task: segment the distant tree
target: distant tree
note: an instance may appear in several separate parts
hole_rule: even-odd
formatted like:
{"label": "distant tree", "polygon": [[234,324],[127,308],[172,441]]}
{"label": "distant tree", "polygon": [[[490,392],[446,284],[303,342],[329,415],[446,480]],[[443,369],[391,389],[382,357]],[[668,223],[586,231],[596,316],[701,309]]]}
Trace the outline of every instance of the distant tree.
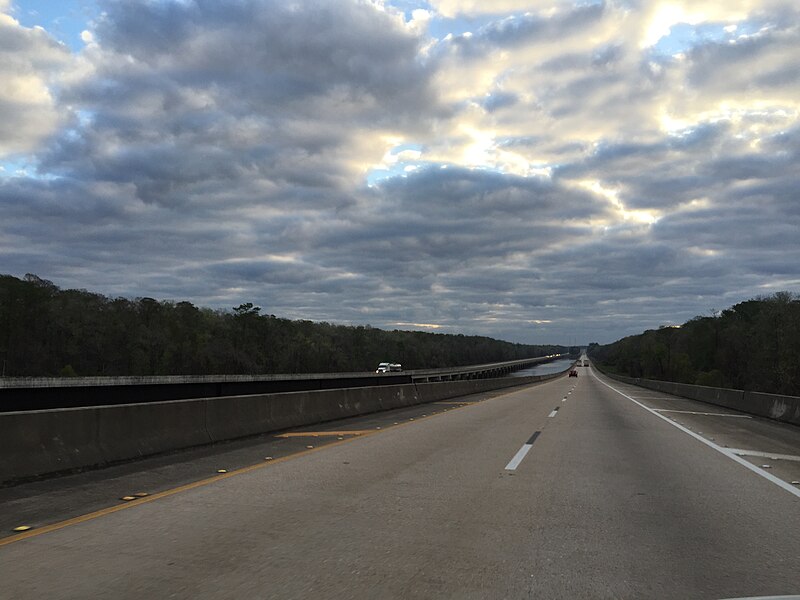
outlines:
{"label": "distant tree", "polygon": [[235,315],[239,317],[253,316],[257,316],[261,309],[260,307],[252,305],[254,304],[249,302],[248,303],[244,303],[234,308],[233,309]]}
{"label": "distant tree", "polygon": [[261,313],[261,308],[248,301],[226,311],[199,308],[187,301],[161,301],[151,298],[109,298],[83,290],[61,290],[49,281],[30,274],[21,279],[0,274],[0,359],[6,376],[138,375],[325,372],[373,370],[378,362],[389,360],[402,362],[405,368],[432,368],[534,357],[566,351],[564,347],[514,344],[480,336],[447,335],[412,331],[387,331],[367,326],[346,326],[302,320],[294,321]]}
{"label": "distant tree", "polygon": [[631,376],[792,395],[800,395],[800,298],[788,292],[779,292],[771,296],[755,298],[721,311],[712,308],[711,316],[694,318],[679,328],[664,328],[621,339],[611,344],[591,347],[590,352],[593,358],[615,372]]}

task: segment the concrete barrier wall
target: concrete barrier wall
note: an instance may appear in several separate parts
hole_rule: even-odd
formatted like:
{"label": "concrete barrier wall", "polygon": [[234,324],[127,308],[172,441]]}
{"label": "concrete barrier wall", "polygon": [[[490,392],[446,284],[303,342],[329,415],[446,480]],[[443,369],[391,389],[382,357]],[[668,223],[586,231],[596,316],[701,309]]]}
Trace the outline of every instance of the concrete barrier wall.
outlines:
{"label": "concrete barrier wall", "polygon": [[215,442],[284,429],[408,406],[420,403],[415,385],[405,385],[318,391],[205,399],[206,425],[211,441]]}
{"label": "concrete barrier wall", "polygon": [[779,395],[722,388],[718,388],[671,382],[627,377],[606,372],[601,370],[607,376],[616,380],[661,392],[739,411],[796,425],[800,425],[800,397]]}
{"label": "concrete barrier wall", "polygon": [[75,470],[213,442],[206,428],[205,400],[187,400],[148,404],[7,413],[0,416],[0,482],[50,473]]}
{"label": "concrete barrier wall", "polygon": [[543,380],[538,375],[529,377],[486,379],[465,380],[450,382],[441,382],[419,383],[415,384],[420,398],[421,403],[433,402],[488,391],[529,384]]}
{"label": "concrete barrier wall", "polygon": [[169,401],[153,404],[135,404],[90,408],[96,415],[98,426],[95,436],[99,448],[100,464],[108,463],[146,456],[176,449],[206,444],[213,441],[208,431],[207,420],[206,399]]}
{"label": "concrete barrier wall", "polygon": [[165,401],[161,402],[4,413],[0,417],[0,484],[54,473],[73,471],[165,452],[290,428],[468,395],[486,391],[526,385],[562,375],[558,373],[553,375],[366,387]]}
{"label": "concrete barrier wall", "polygon": [[756,392],[745,392],[743,401],[745,405],[757,408],[764,416],[784,422],[800,425],[800,397],[776,395]]}
{"label": "concrete barrier wall", "polygon": [[40,413],[16,413],[0,416],[0,481],[46,473],[75,469],[100,462],[101,458],[97,438],[97,413],[90,410],[83,411],[59,410]]}

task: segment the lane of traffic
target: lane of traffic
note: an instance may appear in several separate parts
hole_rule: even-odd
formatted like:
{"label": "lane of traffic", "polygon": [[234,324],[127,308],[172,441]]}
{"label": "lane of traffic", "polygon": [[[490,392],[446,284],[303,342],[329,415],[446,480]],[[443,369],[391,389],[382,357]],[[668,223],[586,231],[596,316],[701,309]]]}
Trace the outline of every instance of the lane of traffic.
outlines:
{"label": "lane of traffic", "polygon": [[800,523],[797,499],[715,452],[604,386],[582,370],[578,385],[558,418],[554,419],[516,473],[531,485],[534,536],[547,542],[531,544],[531,562],[543,566],[535,597],[714,598],[796,593],[800,588],[796,567],[800,558],[795,532]]}

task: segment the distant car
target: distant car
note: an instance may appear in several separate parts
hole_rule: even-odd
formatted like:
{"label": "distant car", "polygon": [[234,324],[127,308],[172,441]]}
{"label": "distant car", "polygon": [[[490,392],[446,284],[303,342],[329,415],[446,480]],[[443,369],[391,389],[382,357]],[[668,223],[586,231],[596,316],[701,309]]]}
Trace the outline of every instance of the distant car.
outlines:
{"label": "distant car", "polygon": [[398,372],[402,371],[402,364],[383,362],[385,363],[379,363],[378,367],[374,373],[380,374],[392,372]]}
{"label": "distant car", "polygon": [[576,369],[571,369],[568,376],[571,377],[578,377],[578,373]]}

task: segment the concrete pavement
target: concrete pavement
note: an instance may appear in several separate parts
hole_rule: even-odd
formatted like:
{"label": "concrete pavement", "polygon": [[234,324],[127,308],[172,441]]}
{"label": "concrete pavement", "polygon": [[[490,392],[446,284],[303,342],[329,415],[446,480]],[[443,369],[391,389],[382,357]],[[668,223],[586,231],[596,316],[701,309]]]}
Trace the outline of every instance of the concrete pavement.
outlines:
{"label": "concrete pavement", "polygon": [[[439,405],[446,413],[405,418],[363,429],[348,429],[353,423],[328,424],[343,431],[370,431],[360,435],[338,435],[329,445],[155,498],[22,540],[8,537],[0,549],[0,595],[16,598],[304,598],[312,594],[325,598],[708,598],[799,593],[800,584],[800,498],[642,408],[632,398],[663,414],[682,419],[682,425],[737,449],[800,456],[800,429],[753,419],[692,414],[719,411],[688,401],[656,397],[646,390],[598,378],[583,367],[577,380],[566,377],[467,405]],[[797,462],[780,459],[768,470],[791,482]],[[530,441],[528,452],[512,470],[508,463]],[[303,443],[310,438],[296,437],[280,443]]]}

